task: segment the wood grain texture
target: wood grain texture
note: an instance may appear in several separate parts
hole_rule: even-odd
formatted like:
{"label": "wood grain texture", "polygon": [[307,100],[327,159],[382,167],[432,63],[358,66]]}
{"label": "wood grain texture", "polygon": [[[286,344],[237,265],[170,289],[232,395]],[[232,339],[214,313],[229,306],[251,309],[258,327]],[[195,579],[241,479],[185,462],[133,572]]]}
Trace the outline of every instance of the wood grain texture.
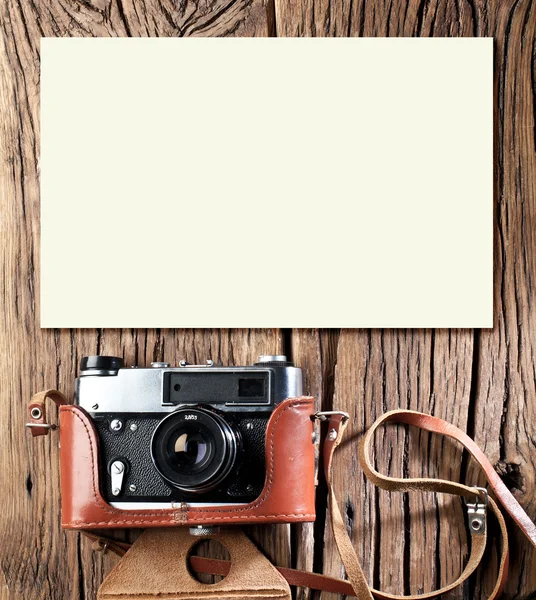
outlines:
{"label": "wood grain texture", "polygon": [[[363,431],[382,413],[400,407],[435,414],[465,429],[469,402],[473,333],[453,331],[376,331],[371,332],[342,331],[338,348],[333,408],[349,411],[353,420],[346,442],[341,448],[335,481],[340,491],[341,508],[346,512],[347,523],[370,582],[376,587],[392,593],[407,594],[431,590],[449,582],[460,569],[467,552],[464,518],[460,503],[448,497],[436,497],[432,494],[392,494],[378,490],[364,480],[357,459],[357,444]],[[396,476],[424,476],[460,480],[462,467],[461,452],[443,440],[432,438],[423,432],[387,427],[377,436],[375,446],[375,465],[380,471]],[[329,527],[325,533],[325,571],[341,576],[343,572]]]}
{"label": "wood grain texture", "polygon": [[[383,411],[404,406],[446,418],[474,436],[532,518],[536,520],[536,397],[535,372],[536,164],[534,130],[536,5],[530,0],[200,0],[46,0],[40,3],[7,0],[0,9],[0,152],[1,226],[0,394],[0,484],[4,499],[0,528],[0,598],[92,600],[100,583],[118,559],[91,551],[91,544],[74,533],[60,531],[57,436],[33,440],[23,432],[26,402],[34,391],[55,385],[71,395],[79,357],[90,353],[122,354],[129,364],[144,364],[163,359],[201,361],[209,357],[230,364],[245,364],[261,353],[286,352],[304,369],[306,391],[315,395],[319,409],[339,408],[349,411],[354,419],[339,453],[335,483],[348,527],[370,582],[388,592],[409,593],[428,591],[455,578],[468,551],[460,501],[432,494],[388,494],[365,483],[355,458],[359,435]],[[228,330],[40,330],[38,326],[39,278],[39,38],[43,36],[275,36],[493,36],[495,40],[495,329],[482,331]],[[388,426],[375,440],[375,464],[388,474],[440,476],[479,485],[484,482],[472,463],[452,444],[436,436]],[[323,481],[318,487],[318,519],[314,525],[255,527],[248,532],[274,562],[343,575],[329,526]],[[536,553],[522,537],[514,533],[508,597],[529,598],[536,594]],[[490,549],[486,574],[479,571],[464,588],[448,594],[449,598],[485,598],[492,585],[496,558]],[[298,598],[318,597],[307,590],[299,590]],[[138,531],[116,533],[132,541]]]}
{"label": "wood grain texture", "polygon": [[[25,401],[35,390],[56,386],[71,395],[80,356],[94,353],[123,355],[129,364],[145,364],[165,358],[176,363],[182,358],[195,362],[211,358],[226,364],[248,364],[260,354],[283,351],[280,331],[140,331],[40,330],[38,320],[39,282],[39,41],[41,36],[95,36],[268,35],[274,7],[259,0],[233,0],[229,2],[190,2],[181,6],[167,1],[136,3],[104,0],[93,2],[18,2],[10,0],[2,5],[0,15],[0,123],[2,207],[2,299],[0,349],[3,364],[1,380],[2,405],[0,439],[2,454],[1,484],[9,504],[3,512],[0,536],[2,581],[1,596],[8,598],[94,598],[100,582],[116,561],[115,557],[92,552],[90,543],[76,535],[62,532],[59,527],[60,510],[57,437],[51,436],[33,443],[27,435],[21,436],[25,420]],[[283,526],[256,531],[255,537],[261,547],[284,563],[289,563],[290,532]],[[136,531],[121,534],[128,539],[135,539]]]}
{"label": "wood grain texture", "polygon": [[[534,109],[536,92],[534,54],[536,10],[532,1],[505,2],[427,1],[304,0],[276,2],[276,31],[279,36],[494,36],[495,40],[495,262],[495,329],[480,331],[343,331],[329,370],[337,372],[332,407],[350,411],[355,417],[352,440],[343,446],[336,479],[341,506],[370,582],[387,591],[406,594],[432,590],[454,579],[468,550],[460,503],[446,497],[390,494],[375,490],[362,480],[355,458],[360,434],[383,411],[399,407],[422,410],[447,419],[469,432],[482,445],[513,492],[534,520],[536,515],[534,414],[536,410],[534,292],[536,233]],[[442,476],[482,486],[483,480],[471,462],[449,443],[428,434],[392,428],[376,440],[376,466],[389,474]],[[506,597],[529,598],[536,593],[536,552],[516,531],[513,536],[514,553]],[[450,593],[448,597],[484,598],[490,593],[497,564],[493,548],[485,559],[491,569],[472,578],[464,588]],[[328,525],[321,539],[318,523],[309,545],[322,555],[325,572],[340,576],[344,574]],[[313,361],[322,347],[322,331],[316,339],[307,332],[294,332],[301,337],[301,353]]]}

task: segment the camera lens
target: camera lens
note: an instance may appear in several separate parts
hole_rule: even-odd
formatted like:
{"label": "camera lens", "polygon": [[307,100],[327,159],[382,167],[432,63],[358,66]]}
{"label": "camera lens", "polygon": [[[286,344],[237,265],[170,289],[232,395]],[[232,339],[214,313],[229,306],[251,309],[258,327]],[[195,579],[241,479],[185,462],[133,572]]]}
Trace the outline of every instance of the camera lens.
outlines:
{"label": "camera lens", "polygon": [[152,459],[161,476],[175,487],[186,492],[197,493],[205,492],[218,486],[229,473],[234,464],[237,450],[237,437],[227,422],[217,414],[209,410],[195,407],[179,409],[161,421],[153,435],[151,446]]}
{"label": "camera lens", "polygon": [[193,433],[183,432],[178,435],[172,449],[175,453],[176,461],[180,468],[189,467],[200,464],[207,455],[208,445],[200,433]]}

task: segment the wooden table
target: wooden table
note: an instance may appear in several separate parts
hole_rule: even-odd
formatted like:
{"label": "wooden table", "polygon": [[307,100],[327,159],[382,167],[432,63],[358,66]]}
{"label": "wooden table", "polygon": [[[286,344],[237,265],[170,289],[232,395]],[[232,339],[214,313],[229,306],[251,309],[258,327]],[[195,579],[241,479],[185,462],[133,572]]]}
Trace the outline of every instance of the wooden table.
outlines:
{"label": "wooden table", "polygon": [[[318,397],[318,407],[347,409],[352,415],[352,441],[342,448],[335,480],[344,515],[370,582],[388,592],[411,593],[430,590],[455,578],[468,551],[463,513],[459,500],[430,494],[390,495],[364,483],[354,456],[360,434],[382,412],[397,406],[425,411],[446,418],[470,433],[484,449],[530,516],[536,520],[536,412],[535,365],[536,347],[535,276],[536,228],[534,106],[536,4],[530,0],[239,0],[176,1],[172,0],[46,0],[6,0],[1,10],[0,93],[2,300],[0,339],[1,373],[1,511],[0,545],[2,598],[33,599],[95,598],[97,587],[118,559],[92,551],[91,544],[74,532],[61,532],[57,434],[34,440],[24,432],[26,403],[34,391],[55,386],[72,395],[79,357],[93,353],[123,355],[128,363],[145,365],[154,360],[218,360],[225,364],[247,364],[259,354],[285,353],[306,371],[306,391]],[[196,330],[39,330],[39,36],[193,36],[288,36],[493,36],[495,40],[495,325],[493,330],[328,330]],[[376,441],[376,465],[391,474],[440,476],[482,486],[483,480],[467,457],[445,440],[414,431],[392,428]],[[256,528],[250,533],[278,565],[290,564],[343,575],[325,513],[325,489],[320,488],[317,522],[312,526]],[[515,531],[512,536],[512,567],[506,597],[527,598],[536,594],[536,553]],[[487,575],[477,574],[465,588],[449,595],[453,598],[484,598],[491,589],[495,566],[495,550],[489,551]],[[337,288],[336,280],[312,283]]]}

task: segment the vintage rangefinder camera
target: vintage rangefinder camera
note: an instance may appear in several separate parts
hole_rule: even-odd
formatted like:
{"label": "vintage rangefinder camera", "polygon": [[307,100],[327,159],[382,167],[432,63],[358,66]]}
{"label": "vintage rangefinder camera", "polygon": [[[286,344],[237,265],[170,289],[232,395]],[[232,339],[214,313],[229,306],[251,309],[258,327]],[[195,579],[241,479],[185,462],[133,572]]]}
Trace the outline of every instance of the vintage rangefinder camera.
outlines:
{"label": "vintage rangefinder camera", "polygon": [[211,506],[252,503],[262,491],[266,480],[265,443],[267,424],[274,409],[284,400],[302,396],[302,372],[283,356],[262,356],[251,366],[221,367],[208,360],[206,365],[190,365],[183,361],[176,368],[165,362],[153,362],[150,368],[125,367],[122,358],[103,356],[82,358],[80,375],[76,382],[75,403],[89,415],[98,437],[98,464],[101,495],[105,501],[115,508],[126,510],[159,509],[186,503],[190,506]]}

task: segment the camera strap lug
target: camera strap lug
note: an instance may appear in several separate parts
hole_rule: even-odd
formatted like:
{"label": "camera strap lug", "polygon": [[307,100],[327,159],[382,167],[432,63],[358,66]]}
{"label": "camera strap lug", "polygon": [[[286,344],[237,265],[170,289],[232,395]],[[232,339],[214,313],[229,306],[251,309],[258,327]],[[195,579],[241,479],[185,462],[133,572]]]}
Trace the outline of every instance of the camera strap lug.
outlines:
{"label": "camera strap lug", "polygon": [[481,494],[476,494],[476,502],[468,502],[466,498],[463,499],[466,507],[468,519],[468,524],[471,534],[481,535],[486,533],[486,521],[487,509],[489,502],[488,491],[484,488],[475,486],[475,489]]}
{"label": "camera strap lug", "polygon": [[342,417],[343,422],[347,421],[350,417],[348,413],[343,411],[319,411],[314,413],[313,417],[317,420],[322,421],[327,421],[331,416],[338,415]]}
{"label": "camera strap lug", "polygon": [[48,435],[49,431],[57,429],[57,425],[48,423],[46,412],[46,401],[49,397],[58,406],[68,404],[67,399],[62,393],[57,390],[47,390],[38,393],[33,396],[28,408],[28,412],[30,421],[26,424],[26,428],[30,429],[32,436]]}

